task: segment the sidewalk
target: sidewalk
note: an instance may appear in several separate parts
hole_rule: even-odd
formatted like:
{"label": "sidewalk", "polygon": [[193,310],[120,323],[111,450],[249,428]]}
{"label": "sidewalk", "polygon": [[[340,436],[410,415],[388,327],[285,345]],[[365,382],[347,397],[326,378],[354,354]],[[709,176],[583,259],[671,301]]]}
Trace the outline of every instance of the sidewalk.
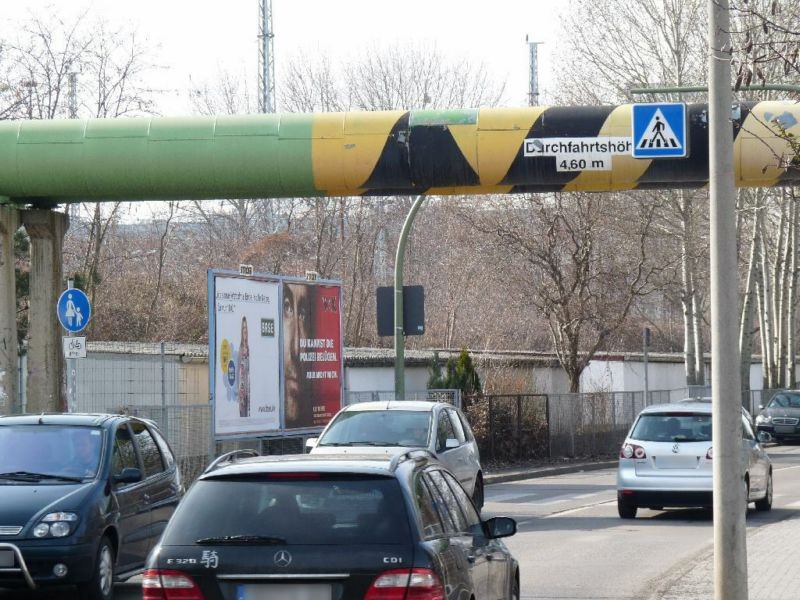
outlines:
{"label": "sidewalk", "polygon": [[616,468],[618,464],[618,459],[609,460],[602,460],[571,462],[565,462],[561,464],[549,464],[525,466],[521,465],[494,469],[488,468],[484,474],[484,481],[486,485],[533,478],[546,477],[577,472]]}
{"label": "sidewalk", "polygon": [[[800,517],[792,517],[759,528],[747,534],[748,574],[748,584],[749,600],[795,600],[800,598],[800,571],[797,567],[796,543],[800,535]],[[664,584],[648,600],[713,600],[713,550],[709,549],[698,555],[697,562]]]}

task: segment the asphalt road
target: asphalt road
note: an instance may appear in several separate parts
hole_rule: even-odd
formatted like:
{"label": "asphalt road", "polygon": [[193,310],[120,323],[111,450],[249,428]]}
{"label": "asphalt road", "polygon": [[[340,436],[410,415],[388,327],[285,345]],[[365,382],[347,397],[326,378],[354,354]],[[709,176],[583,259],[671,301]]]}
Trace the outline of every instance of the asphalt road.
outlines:
{"label": "asphalt road", "polygon": [[[680,566],[706,552],[713,543],[711,514],[705,511],[688,509],[661,511],[640,510],[636,520],[621,521],[616,512],[615,470],[610,469],[518,481],[488,486],[484,517],[503,514],[518,519],[519,533],[506,542],[521,565],[521,598],[543,600],[657,600]],[[760,513],[751,508],[748,515],[748,529],[757,528],[784,518],[800,509],[800,446],[768,447],[774,466],[775,498],[773,510],[768,513]],[[116,586],[116,600],[141,599],[141,590],[135,582]],[[14,598],[43,600],[57,597],[52,593],[12,593],[0,591],[0,598],[4,600]],[[63,598],[77,598],[76,594],[65,591]]]}
{"label": "asphalt road", "polygon": [[[622,520],[616,515],[615,470],[610,469],[499,484],[487,488],[487,501],[483,516],[504,514],[517,518],[520,532],[506,542],[520,563],[522,598],[542,600],[629,600],[657,599],[678,568],[709,549],[713,543],[711,512],[689,509],[660,511],[640,510],[636,520]],[[752,504],[747,518],[748,530],[779,520],[800,509],[800,446],[768,447],[774,466],[775,496],[773,510],[768,513],[757,512]]]}

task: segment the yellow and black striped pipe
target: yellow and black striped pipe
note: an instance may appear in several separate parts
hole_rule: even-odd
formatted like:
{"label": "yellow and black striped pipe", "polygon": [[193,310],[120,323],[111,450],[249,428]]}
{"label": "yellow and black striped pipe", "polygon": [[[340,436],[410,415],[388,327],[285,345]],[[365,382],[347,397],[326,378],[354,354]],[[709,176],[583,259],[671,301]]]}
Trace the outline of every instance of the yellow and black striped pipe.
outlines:
{"label": "yellow and black striped pipe", "polygon": [[[473,194],[560,191],[601,191],[655,188],[681,188],[705,186],[708,176],[707,106],[698,104],[687,106],[688,156],[684,158],[636,159],[624,150],[624,142],[631,139],[631,106],[547,107],[261,115],[204,117],[28,121],[0,121],[0,197],[35,206],[57,202],[152,199],[251,198],[332,195]],[[792,184],[800,181],[800,170],[786,167],[793,154],[784,134],[800,135],[800,105],[792,102],[761,102],[734,106],[733,127],[736,182],[738,186],[770,186]],[[548,145],[553,139],[582,144],[556,155],[538,155],[531,144]],[[603,153],[603,142],[620,143],[614,153]]]}

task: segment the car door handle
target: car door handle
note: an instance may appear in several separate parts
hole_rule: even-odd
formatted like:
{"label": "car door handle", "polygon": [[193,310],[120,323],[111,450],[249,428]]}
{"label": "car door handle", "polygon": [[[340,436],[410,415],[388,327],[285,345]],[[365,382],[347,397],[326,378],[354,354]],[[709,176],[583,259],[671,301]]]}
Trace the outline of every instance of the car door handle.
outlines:
{"label": "car door handle", "polygon": [[491,553],[487,555],[487,559],[490,561],[504,561],[507,557],[503,554],[498,552],[496,553]]}
{"label": "car door handle", "polygon": [[151,498],[149,494],[145,493],[142,497],[144,502],[147,503],[149,503]]}

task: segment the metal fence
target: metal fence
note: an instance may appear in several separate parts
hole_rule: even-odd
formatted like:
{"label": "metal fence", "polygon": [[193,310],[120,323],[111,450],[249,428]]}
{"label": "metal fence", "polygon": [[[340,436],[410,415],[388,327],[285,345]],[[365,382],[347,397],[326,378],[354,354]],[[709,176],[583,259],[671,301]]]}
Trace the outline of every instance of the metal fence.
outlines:
{"label": "metal fence", "polygon": [[[490,395],[465,398],[466,410],[480,447],[482,457],[493,461],[506,462],[615,455],[639,412],[647,406],[662,404],[695,397],[710,397],[711,391],[706,386],[671,390],[649,391],[646,398],[644,392],[610,392],[555,394]],[[777,390],[752,390],[744,399],[743,404],[754,417],[761,406],[767,403]]]}
{"label": "metal fence", "polygon": [[[101,354],[93,360],[90,368],[86,362],[77,361],[75,410],[82,412],[126,413],[155,420],[169,440],[187,482],[192,481],[207,465],[210,457],[233,449],[252,448],[263,454],[303,453],[307,436],[286,435],[230,440],[211,443],[212,416],[209,404],[207,362],[201,358],[195,360],[184,352],[172,352],[170,345],[143,344],[134,352]],[[682,389],[649,391],[646,398],[643,392],[620,392],[569,394],[533,394],[484,396],[480,398],[462,398],[459,390],[428,390],[407,393],[404,399],[448,402],[465,410],[476,434],[484,459],[506,462],[573,457],[614,455],[636,416],[645,406],[710,395],[709,387],[692,387]],[[374,400],[395,400],[395,391],[347,391],[342,401],[345,405]],[[755,417],[760,405],[768,402],[776,390],[753,390],[742,402]],[[24,412],[25,406],[19,401],[5,412]]]}

